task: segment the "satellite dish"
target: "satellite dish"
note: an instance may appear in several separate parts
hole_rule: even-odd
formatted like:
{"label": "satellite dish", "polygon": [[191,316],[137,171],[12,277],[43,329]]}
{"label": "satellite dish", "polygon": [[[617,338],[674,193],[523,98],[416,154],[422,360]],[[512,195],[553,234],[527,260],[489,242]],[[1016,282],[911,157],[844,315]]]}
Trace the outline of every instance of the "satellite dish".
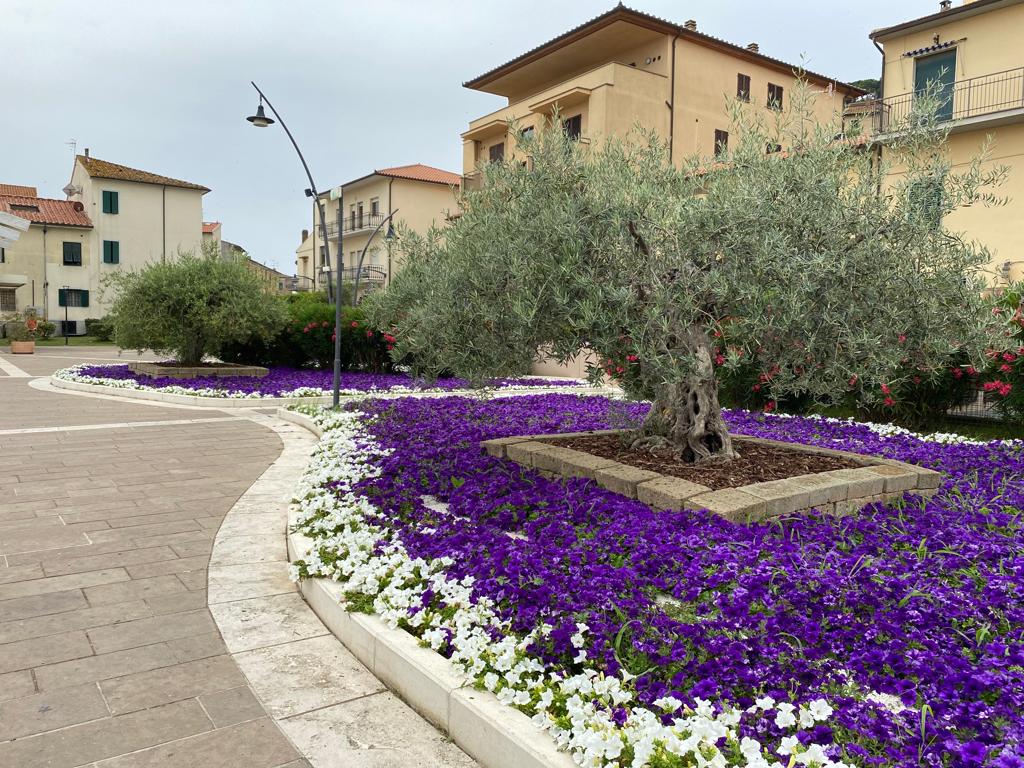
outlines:
{"label": "satellite dish", "polygon": [[81,193],[82,190],[81,187],[69,183],[69,184],[64,187],[62,191],[69,197],[76,195]]}

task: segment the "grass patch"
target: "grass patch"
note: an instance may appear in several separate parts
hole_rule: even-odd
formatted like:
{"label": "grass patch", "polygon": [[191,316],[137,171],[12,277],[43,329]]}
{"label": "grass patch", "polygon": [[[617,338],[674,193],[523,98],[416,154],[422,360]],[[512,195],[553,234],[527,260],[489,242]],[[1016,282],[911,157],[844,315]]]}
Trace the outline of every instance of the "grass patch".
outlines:
{"label": "grass patch", "polygon": [[[67,338],[67,346],[115,346],[113,341],[106,341],[90,336],[72,336]],[[36,347],[50,347],[65,346],[65,337],[55,337],[48,339],[36,339]],[[0,346],[7,347],[11,343],[7,337],[0,339]]]}

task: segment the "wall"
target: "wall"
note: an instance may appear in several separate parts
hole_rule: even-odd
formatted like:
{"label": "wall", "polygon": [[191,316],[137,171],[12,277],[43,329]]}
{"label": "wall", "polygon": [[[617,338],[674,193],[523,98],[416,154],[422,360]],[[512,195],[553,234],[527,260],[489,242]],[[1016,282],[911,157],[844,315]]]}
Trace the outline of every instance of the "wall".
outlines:
{"label": "wall", "polygon": [[[0,266],[0,272],[27,276],[30,282],[16,290],[15,295],[18,313],[31,306],[42,307],[47,318],[55,322],[64,319],[64,308],[58,306],[58,289],[65,285],[73,288],[90,290],[90,308],[68,308],[68,320],[83,320],[97,315],[90,314],[98,298],[91,286],[90,273],[92,269],[91,232],[85,228],[56,226],[33,223],[14,245],[5,249],[5,263]],[[63,266],[63,245],[64,241],[79,242],[82,246],[82,266]]]}

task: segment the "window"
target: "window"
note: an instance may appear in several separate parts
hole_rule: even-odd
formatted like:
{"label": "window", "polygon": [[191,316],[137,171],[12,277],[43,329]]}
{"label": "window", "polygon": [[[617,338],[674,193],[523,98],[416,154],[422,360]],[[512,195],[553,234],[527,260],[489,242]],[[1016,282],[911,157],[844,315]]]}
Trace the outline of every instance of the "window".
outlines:
{"label": "window", "polygon": [[103,190],[102,193],[102,212],[106,214],[119,214],[119,193],[116,191]]}
{"label": "window", "polygon": [[751,93],[751,80],[749,75],[741,74],[737,74],[737,89],[736,98],[742,101],[749,102]]}
{"label": "window", "polygon": [[938,101],[936,108],[936,118],[943,121],[953,119],[953,96],[955,84],[956,48],[952,50],[921,58],[915,60],[914,91],[916,95],[927,94]]}
{"label": "window", "polygon": [[58,305],[64,307],[79,307],[84,308],[89,307],[89,290],[62,288],[58,290]]}
{"label": "window", "polygon": [[63,244],[63,264],[69,266],[81,266],[82,262],[82,247],[80,242],[69,242],[65,241]]}
{"label": "window", "polygon": [[533,136],[534,132],[534,126],[529,126],[524,128],[520,132],[521,138],[529,138]]}
{"label": "window", "polygon": [[728,144],[729,134],[727,131],[715,129],[714,148],[714,155],[717,157],[728,152]]}
{"label": "window", "polygon": [[103,262],[109,264],[119,264],[119,241],[107,241],[106,239],[103,243]]}
{"label": "window", "polygon": [[379,206],[379,199],[375,198],[370,200],[371,215],[375,216],[379,215],[380,211]]}
{"label": "window", "polygon": [[489,162],[500,162],[504,160],[504,141],[491,146],[489,149]]}
{"label": "window", "polygon": [[326,247],[322,245],[320,248],[320,262],[321,266],[326,266],[327,262],[326,253]]}
{"label": "window", "polygon": [[772,109],[779,110],[783,110],[784,96],[784,90],[783,86],[770,83],[768,85],[767,106]]}
{"label": "window", "polygon": [[944,191],[944,180],[940,177],[931,177],[913,182],[908,190],[909,199],[912,212],[921,218],[933,228],[937,229],[941,226],[943,215]]}
{"label": "window", "polygon": [[579,140],[582,133],[582,115],[576,115],[567,119],[563,123],[563,128],[567,136],[573,140]]}
{"label": "window", "polygon": [[14,288],[0,288],[0,312],[16,312],[16,292]]}
{"label": "window", "polygon": [[6,259],[5,249],[2,247],[0,247],[0,264],[5,263]]}
{"label": "window", "polygon": [[766,154],[771,154],[781,152],[781,144],[770,142],[766,144]]}
{"label": "window", "polygon": [[19,204],[11,203],[9,207],[11,211],[16,211],[33,212],[38,213],[40,210],[38,205],[30,204]]}
{"label": "window", "polygon": [[362,227],[364,222],[363,215],[364,213],[363,208],[363,204],[361,201],[358,205],[358,227]]}

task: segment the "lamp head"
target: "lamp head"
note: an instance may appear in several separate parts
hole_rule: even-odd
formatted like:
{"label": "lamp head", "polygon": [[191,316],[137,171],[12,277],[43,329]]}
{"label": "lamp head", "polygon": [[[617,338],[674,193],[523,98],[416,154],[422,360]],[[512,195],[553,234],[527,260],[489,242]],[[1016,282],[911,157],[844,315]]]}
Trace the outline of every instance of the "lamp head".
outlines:
{"label": "lamp head", "polygon": [[262,97],[255,114],[247,117],[246,119],[256,127],[264,128],[274,124],[274,120],[265,114]]}

